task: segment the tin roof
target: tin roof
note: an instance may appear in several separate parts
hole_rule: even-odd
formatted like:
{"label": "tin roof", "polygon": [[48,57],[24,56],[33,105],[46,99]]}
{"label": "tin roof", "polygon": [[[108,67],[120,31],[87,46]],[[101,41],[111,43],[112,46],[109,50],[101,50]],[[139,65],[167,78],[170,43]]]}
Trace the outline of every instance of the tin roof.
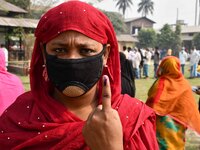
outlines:
{"label": "tin roof", "polygon": [[12,18],[4,17],[0,17],[0,26],[4,26],[17,27],[33,28],[36,28],[39,21],[40,20],[35,19],[21,18]]}
{"label": "tin roof", "polygon": [[153,23],[156,23],[154,21],[146,17],[140,17],[136,18],[128,18],[124,20],[125,23],[130,22],[137,21],[138,20],[145,19]]}
{"label": "tin roof", "polygon": [[200,26],[181,26],[181,33],[199,33],[200,31]]}
{"label": "tin roof", "polygon": [[5,11],[14,12],[23,13],[27,13],[27,11],[10,3],[3,0],[0,0],[0,10]]}

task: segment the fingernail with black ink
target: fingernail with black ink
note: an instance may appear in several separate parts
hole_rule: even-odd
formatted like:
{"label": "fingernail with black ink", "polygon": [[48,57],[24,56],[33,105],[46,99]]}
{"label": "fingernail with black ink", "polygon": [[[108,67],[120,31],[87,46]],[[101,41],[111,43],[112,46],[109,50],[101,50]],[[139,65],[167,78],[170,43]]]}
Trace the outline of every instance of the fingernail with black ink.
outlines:
{"label": "fingernail with black ink", "polygon": [[107,79],[108,78],[104,77],[104,86],[108,85],[107,84]]}

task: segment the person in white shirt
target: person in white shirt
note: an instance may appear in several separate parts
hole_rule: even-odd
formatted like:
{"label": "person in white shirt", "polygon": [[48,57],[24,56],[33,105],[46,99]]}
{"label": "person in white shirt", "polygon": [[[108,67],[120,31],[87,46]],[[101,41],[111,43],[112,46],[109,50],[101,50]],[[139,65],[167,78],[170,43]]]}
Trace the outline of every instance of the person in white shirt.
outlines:
{"label": "person in white shirt", "polygon": [[192,51],[191,49],[190,60],[190,78],[193,78],[197,77],[197,66],[200,58],[200,54],[199,53],[196,49],[195,47]]}
{"label": "person in white shirt", "polygon": [[141,60],[141,56],[139,52],[138,53],[138,48],[136,47],[131,51],[129,53],[129,57],[128,58],[132,63],[132,65],[134,69],[135,76],[138,80],[140,77],[139,69],[140,70],[139,68]]}
{"label": "person in white shirt", "polygon": [[152,55],[149,49],[147,48],[145,52],[144,60],[144,64],[143,71],[145,78],[148,78],[149,76],[149,68],[151,61],[151,57]]}
{"label": "person in white shirt", "polygon": [[182,47],[181,51],[179,51],[179,58],[181,65],[181,69],[183,76],[184,74],[184,70],[186,62],[188,58],[188,55],[186,51],[185,52],[185,47]]}

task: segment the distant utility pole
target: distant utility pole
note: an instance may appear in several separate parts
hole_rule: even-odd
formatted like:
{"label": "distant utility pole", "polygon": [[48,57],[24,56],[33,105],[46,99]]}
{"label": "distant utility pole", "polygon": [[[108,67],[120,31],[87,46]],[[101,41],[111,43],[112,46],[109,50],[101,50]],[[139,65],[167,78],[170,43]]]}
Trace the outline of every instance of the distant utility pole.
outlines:
{"label": "distant utility pole", "polygon": [[195,27],[197,24],[197,14],[198,4],[198,0],[196,0],[195,7]]}
{"label": "distant utility pole", "polygon": [[179,9],[177,7],[177,12],[176,21],[176,25],[178,23],[179,13]]}
{"label": "distant utility pole", "polygon": [[198,20],[199,18],[198,22],[198,26],[200,26],[200,0],[198,1],[199,3],[199,17]]}

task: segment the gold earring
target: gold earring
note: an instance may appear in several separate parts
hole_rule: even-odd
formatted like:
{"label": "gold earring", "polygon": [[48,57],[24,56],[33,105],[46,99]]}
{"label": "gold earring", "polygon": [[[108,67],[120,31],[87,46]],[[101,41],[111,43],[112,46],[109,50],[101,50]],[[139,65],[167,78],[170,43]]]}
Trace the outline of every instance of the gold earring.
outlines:
{"label": "gold earring", "polygon": [[44,67],[42,75],[45,81],[48,81],[48,76],[47,72],[46,65],[41,66]]}

